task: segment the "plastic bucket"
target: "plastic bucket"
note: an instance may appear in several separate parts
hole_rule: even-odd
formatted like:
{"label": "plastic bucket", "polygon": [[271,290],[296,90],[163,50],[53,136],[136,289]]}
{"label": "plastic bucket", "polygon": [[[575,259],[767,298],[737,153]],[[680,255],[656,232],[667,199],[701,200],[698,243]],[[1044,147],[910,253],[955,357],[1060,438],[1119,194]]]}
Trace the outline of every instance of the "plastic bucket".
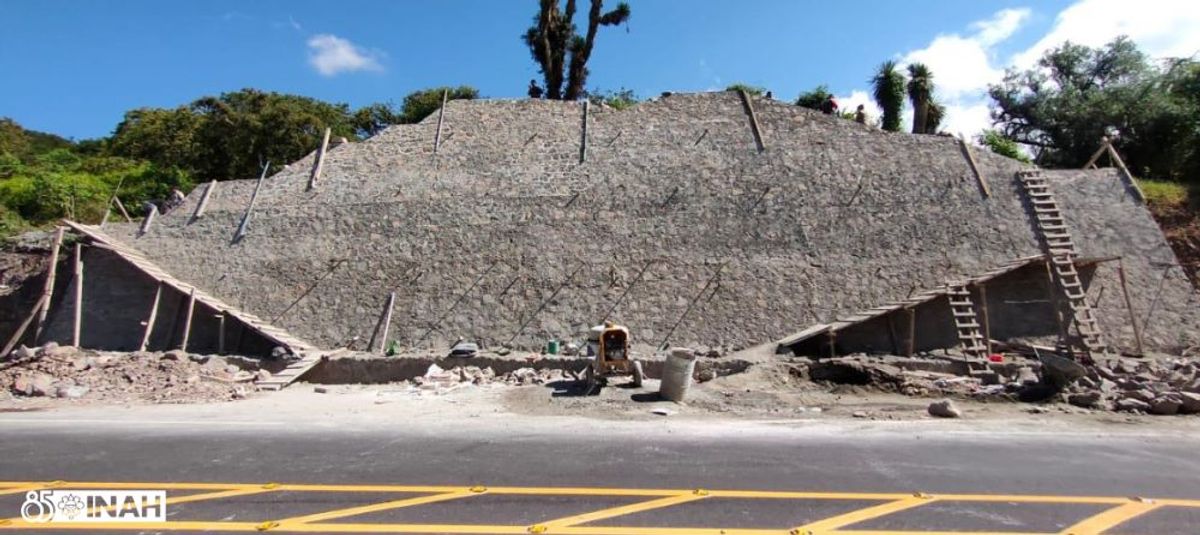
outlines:
{"label": "plastic bucket", "polygon": [[691,384],[695,365],[695,354],[691,349],[681,348],[672,348],[665,362],[659,392],[661,397],[665,399],[678,402],[683,401]]}
{"label": "plastic bucket", "polygon": [[547,344],[547,353],[551,355],[557,355],[559,352],[559,340],[549,340]]}

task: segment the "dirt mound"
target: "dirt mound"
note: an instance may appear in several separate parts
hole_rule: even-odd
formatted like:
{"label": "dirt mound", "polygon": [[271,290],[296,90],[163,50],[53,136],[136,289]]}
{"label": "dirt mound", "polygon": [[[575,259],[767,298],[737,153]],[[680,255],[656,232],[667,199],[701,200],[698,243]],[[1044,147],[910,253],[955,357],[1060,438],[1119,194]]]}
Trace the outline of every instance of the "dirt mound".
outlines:
{"label": "dirt mound", "polygon": [[22,403],[37,398],[59,398],[84,402],[115,401],[126,402],[179,403],[243,399],[253,388],[251,383],[259,374],[245,370],[234,361],[221,358],[187,354],[181,351],[119,353],[90,351],[48,344],[38,349],[19,348],[0,367],[0,385],[11,394],[11,402]]}

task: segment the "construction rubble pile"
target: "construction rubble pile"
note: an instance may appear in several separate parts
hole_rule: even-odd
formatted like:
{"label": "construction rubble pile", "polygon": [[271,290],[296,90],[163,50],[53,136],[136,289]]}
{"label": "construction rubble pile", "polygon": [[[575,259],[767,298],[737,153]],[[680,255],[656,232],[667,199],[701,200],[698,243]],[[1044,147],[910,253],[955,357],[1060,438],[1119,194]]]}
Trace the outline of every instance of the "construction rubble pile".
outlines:
{"label": "construction rubble pile", "polygon": [[537,369],[530,367],[525,367],[506,373],[498,374],[490,367],[467,366],[444,369],[432,363],[424,375],[416,377],[407,382],[415,389],[436,394],[445,393],[462,387],[475,386],[512,386],[541,385],[561,381],[578,381],[583,379],[582,373],[567,369]]}
{"label": "construction rubble pile", "polygon": [[0,383],[10,395],[11,401],[30,401],[34,398],[60,398],[84,401],[142,401],[156,403],[178,403],[243,399],[253,388],[253,382],[270,376],[266,370],[246,371],[243,367],[254,367],[245,360],[187,354],[181,351],[124,353],[94,351],[59,345],[53,342],[35,349],[20,347],[0,364]]}
{"label": "construction rubble pile", "polygon": [[1064,358],[1046,354],[1039,360],[1010,356],[995,362],[973,362],[962,359],[944,359],[856,356],[800,361],[793,364],[790,373],[820,383],[832,385],[857,385],[917,397],[945,397],[983,401],[1014,401],[1035,403],[1030,412],[1044,412],[1044,404],[1063,403],[1090,410],[1127,412],[1166,415],[1200,413],[1200,359],[1183,357],[1140,358],[1112,357],[1088,366],[1078,365]]}

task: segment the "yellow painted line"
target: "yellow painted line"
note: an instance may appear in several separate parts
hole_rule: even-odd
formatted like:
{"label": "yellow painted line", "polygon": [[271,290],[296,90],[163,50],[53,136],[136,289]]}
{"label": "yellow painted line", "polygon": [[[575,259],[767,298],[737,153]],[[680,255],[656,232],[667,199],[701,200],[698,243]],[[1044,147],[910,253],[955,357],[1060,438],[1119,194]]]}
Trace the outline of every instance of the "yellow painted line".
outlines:
{"label": "yellow painted line", "polygon": [[605,527],[573,526],[571,527],[553,528],[544,535],[790,535],[788,530],[721,528],[669,528],[647,527]]}
{"label": "yellow painted line", "polygon": [[280,530],[288,529],[294,524],[300,524],[321,521],[374,512],[464,498],[481,494],[467,490],[447,493],[423,496],[400,500],[396,500],[385,502],[294,517],[278,520]]}
{"label": "yellow painted line", "polygon": [[838,530],[832,534],[839,535],[1058,535],[1057,533],[1043,532],[985,531],[899,531],[889,530],[885,531],[877,530]]}
{"label": "yellow painted line", "polygon": [[817,534],[832,531],[845,526],[927,504],[937,501],[937,498],[910,495],[906,498],[862,509],[814,522],[798,527],[793,531],[803,534],[810,532]]}
{"label": "yellow painted line", "polygon": [[566,527],[589,522],[656,509],[703,499],[709,496],[707,492],[694,491],[683,494],[611,508],[556,519],[537,524],[548,529],[559,527]]}
{"label": "yellow painted line", "polygon": [[156,482],[75,482],[57,481],[59,482],[0,482],[0,486],[5,487],[19,485],[37,488],[48,488],[52,486],[56,488],[87,489],[124,489],[147,490],[221,490],[261,486],[261,483],[190,483]]}
{"label": "yellow painted line", "polygon": [[1161,507],[1160,503],[1129,501],[1123,505],[1112,508],[1083,520],[1063,530],[1061,534],[1078,535],[1098,535],[1109,529],[1138,516]]}

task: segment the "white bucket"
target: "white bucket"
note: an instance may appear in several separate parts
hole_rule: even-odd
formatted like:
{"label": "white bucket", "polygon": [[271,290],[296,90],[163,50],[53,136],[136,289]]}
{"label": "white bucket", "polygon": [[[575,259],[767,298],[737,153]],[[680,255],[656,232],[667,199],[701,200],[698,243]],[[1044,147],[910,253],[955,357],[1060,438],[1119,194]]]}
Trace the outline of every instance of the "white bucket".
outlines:
{"label": "white bucket", "polygon": [[669,353],[664,365],[662,377],[660,384],[660,396],[665,399],[678,402],[683,401],[691,384],[695,365],[695,354],[691,349],[681,348],[672,348]]}

